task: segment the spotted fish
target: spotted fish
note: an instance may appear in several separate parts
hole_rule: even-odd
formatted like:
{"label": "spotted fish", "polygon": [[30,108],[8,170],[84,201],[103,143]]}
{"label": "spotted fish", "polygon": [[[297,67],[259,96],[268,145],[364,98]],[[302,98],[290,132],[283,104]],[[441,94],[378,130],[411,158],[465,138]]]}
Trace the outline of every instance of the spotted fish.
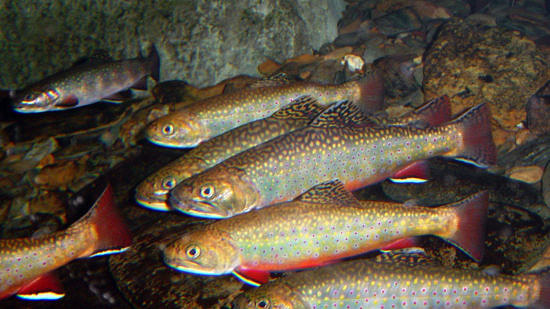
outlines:
{"label": "spotted fish", "polygon": [[158,81],[159,75],[159,55],[154,47],[149,57],[115,61],[95,61],[75,66],[65,71],[53,75],[30,86],[15,96],[13,104],[14,110],[21,113],[34,113],[63,110],[73,108],[80,107],[100,101],[119,103],[121,99],[117,94],[132,87],[138,88],[137,84],[145,82],[144,78],[149,75]]}
{"label": "spotted fish", "polygon": [[235,299],[232,308],[237,309],[253,308],[266,309],[274,308],[297,309],[348,308],[360,309],[375,308],[437,308],[460,309],[491,308],[509,305],[521,308],[550,308],[550,274],[498,275],[490,275],[482,271],[455,269],[431,263],[390,261],[359,260],[346,262],[317,269],[295,273],[268,283],[258,288],[244,292]]}
{"label": "spotted fish", "polygon": [[136,188],[136,201],[144,206],[155,210],[166,211],[171,210],[167,204],[168,192],[184,179],[203,171],[212,166],[236,154],[276,137],[306,126],[326,108],[309,96],[305,96],[286,106],[269,117],[248,123],[204,142],[147,178]]}
{"label": "spotted fish", "polygon": [[193,147],[204,141],[247,123],[267,117],[299,97],[309,95],[324,105],[345,99],[352,99],[365,111],[372,111],[380,108],[383,101],[383,83],[379,76],[374,74],[357,81],[352,81],[339,85],[323,85],[310,82],[299,82],[268,87],[257,87],[220,95],[202,100],[152,122],[146,130],[146,136],[149,141],[162,146],[182,148]]}
{"label": "spotted fish", "polygon": [[[80,219],[65,230],[48,235],[32,238],[6,239],[0,240],[0,299],[16,294],[19,298],[32,299],[56,299],[64,296],[58,288],[50,285],[56,283],[51,281],[51,277],[48,273],[55,269],[68,263],[74,259],[112,253],[121,252],[131,245],[131,237],[123,221],[114,208],[113,202],[112,189],[108,186],[90,210]],[[57,293],[51,293],[52,289]]]}
{"label": "spotted fish", "polygon": [[269,272],[304,268],[322,265],[376,249],[410,245],[410,237],[430,234],[439,236],[456,245],[477,260],[483,256],[484,228],[488,203],[488,193],[483,192],[456,203],[434,208],[411,206],[396,203],[365,201],[359,201],[349,192],[345,190],[341,182],[335,181],[316,186],[293,201],[261,209],[212,223],[200,230],[187,233],[164,248],[164,259],[166,264],[181,271],[199,274],[216,275],[233,273],[247,282],[264,282]]}
{"label": "spotted fish", "polygon": [[184,180],[171,191],[169,201],[174,208],[189,215],[212,218],[224,218],[282,201],[289,201],[319,183],[340,179],[348,190],[354,190],[377,182],[389,177],[399,178],[418,175],[415,169],[419,161],[436,156],[457,157],[474,161],[481,165],[493,164],[497,156],[490,129],[489,112],[487,105],[479,105],[470,109],[454,120],[442,126],[422,128],[400,126],[374,127],[356,124],[362,113],[348,101],[329,108],[307,127],[279,137],[234,156],[205,171]]}

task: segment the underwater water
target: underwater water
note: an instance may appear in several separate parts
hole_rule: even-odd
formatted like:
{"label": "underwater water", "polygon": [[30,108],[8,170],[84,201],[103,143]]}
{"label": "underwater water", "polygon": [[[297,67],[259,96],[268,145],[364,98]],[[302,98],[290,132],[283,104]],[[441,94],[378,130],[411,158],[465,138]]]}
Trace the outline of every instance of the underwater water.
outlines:
{"label": "underwater water", "polygon": [[[550,182],[550,130],[546,120],[550,118],[550,3],[544,1],[356,1],[325,1],[308,12],[287,9],[286,3],[250,1],[249,7],[207,4],[200,1],[161,1],[157,9],[126,2],[85,23],[88,28],[99,27],[102,33],[117,25],[122,33],[131,32],[147,36],[136,43],[128,37],[103,36],[104,40],[115,41],[117,48],[105,48],[110,58],[96,59],[102,37],[79,33],[74,36],[95,42],[91,45],[69,44],[64,53],[51,58],[37,56],[44,48],[38,38],[46,37],[52,51],[62,51],[62,31],[68,31],[60,21],[30,35],[36,42],[28,44],[38,52],[21,52],[15,41],[0,42],[18,59],[0,82],[0,110],[0,239],[39,237],[67,229],[90,209],[108,183],[112,184],[115,204],[133,238],[133,245],[123,253],[69,260],[54,271],[65,291],[65,297],[54,301],[30,301],[12,297],[0,300],[0,307],[25,308],[113,307],[118,308],[229,308],[239,293],[256,289],[229,273],[206,276],[169,267],[164,261],[166,246],[186,233],[205,230],[213,221],[206,212],[157,211],[172,207],[165,194],[156,204],[136,200],[143,184],[162,169],[171,178],[159,177],[167,192],[190,176],[191,165],[171,169],[169,163],[186,155],[204,163],[201,172],[250,147],[268,142],[265,136],[296,134],[296,143],[307,143],[300,133],[327,107],[323,95],[358,100],[377,102],[376,86],[357,86],[362,79],[377,73],[383,86],[383,105],[368,118],[376,128],[413,127],[416,131],[445,124],[465,110],[483,102],[490,108],[490,115],[480,127],[490,128],[497,159],[486,167],[426,154],[424,171],[428,181],[421,183],[397,183],[383,177],[366,186],[346,185],[358,200],[390,201],[429,207],[452,203],[482,191],[488,191],[489,203],[484,225],[483,258],[478,264],[464,251],[441,238],[423,234],[414,243],[438,264],[463,270],[492,271],[513,276],[545,269],[549,264]],[[257,121],[278,111],[284,104],[280,92],[288,99],[308,94],[320,103],[317,110],[305,105],[284,111],[267,122],[259,122],[243,134],[229,132],[199,150],[162,146],[162,142],[152,143],[152,122],[160,123],[161,134],[182,127],[196,119],[181,118],[167,127],[163,117],[188,109],[214,123],[219,115],[238,115],[239,108],[253,106]],[[446,94],[451,116],[440,116],[436,125],[400,116]],[[11,21],[24,20],[25,10],[10,1],[0,4]],[[181,51],[191,47],[179,41],[197,42],[211,35],[224,44],[207,43],[190,56]],[[191,15],[203,16],[179,33],[173,29]],[[375,250],[336,260],[373,259],[380,253]],[[220,29],[231,28],[231,24],[247,30],[234,37],[221,35]],[[133,4],[149,24],[149,31],[130,14]],[[481,145],[468,160],[482,159],[488,145]],[[61,2],[52,4],[50,14],[59,14],[67,7]],[[6,240],[0,248],[0,254],[9,254],[12,248]],[[51,111],[43,112],[38,99],[50,102]],[[337,127],[363,117],[330,122]],[[41,66],[42,59],[54,59],[55,67]],[[296,185],[286,178],[274,189]],[[278,104],[276,109],[266,114],[269,99]],[[243,118],[229,119],[232,124],[247,125]],[[287,277],[281,271],[274,271],[271,278]],[[314,20],[312,13],[326,12],[326,16]],[[158,52],[158,61],[148,54],[154,47]],[[351,169],[357,164],[345,161],[341,166]],[[98,98],[89,104],[80,104],[93,95]],[[83,56],[87,59],[74,66],[70,63]],[[249,162],[251,155],[230,162]],[[119,24],[112,17],[122,10]],[[94,13],[99,7],[81,5]],[[321,33],[319,24],[331,29]],[[188,130],[185,137],[200,133]],[[299,10],[308,10],[306,0]],[[146,92],[140,81],[145,76]],[[172,26],[165,16],[173,16]],[[30,95],[38,88],[38,98]],[[146,31],[162,33],[155,37]],[[13,98],[7,90],[16,90]],[[325,151],[337,151],[329,145]]]}

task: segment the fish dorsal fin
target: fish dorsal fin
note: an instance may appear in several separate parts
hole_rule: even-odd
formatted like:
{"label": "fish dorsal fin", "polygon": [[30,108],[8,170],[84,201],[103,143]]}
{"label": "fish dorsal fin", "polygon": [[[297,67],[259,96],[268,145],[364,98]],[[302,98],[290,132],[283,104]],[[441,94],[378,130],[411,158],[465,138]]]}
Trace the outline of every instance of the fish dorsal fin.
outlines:
{"label": "fish dorsal fin", "polygon": [[310,96],[303,96],[294,100],[289,104],[279,110],[271,116],[278,119],[313,119],[319,115],[325,108],[324,106],[320,105],[318,101],[314,98]]}
{"label": "fish dorsal fin", "polygon": [[343,206],[360,206],[359,201],[354,197],[352,193],[345,189],[343,183],[339,180],[333,180],[333,181],[322,183],[313,187],[295,199],[298,201],[312,203],[326,203],[337,204]]}
{"label": "fish dorsal fin", "polygon": [[345,100],[334,103],[309,124],[312,127],[327,128],[334,127],[362,127],[371,123],[371,121],[359,109],[352,101]]}
{"label": "fish dorsal fin", "polygon": [[388,251],[384,251],[380,254],[375,257],[375,262],[385,264],[398,264],[411,266],[415,266],[420,264],[424,264],[437,265],[439,264],[434,258],[427,256],[425,252],[422,248],[416,247],[411,247],[413,248],[408,248]]}
{"label": "fish dorsal fin", "polygon": [[291,81],[285,73],[279,73],[257,81],[253,83],[248,86],[249,88],[254,89],[268,87],[273,87],[278,86],[287,85],[291,83]]}

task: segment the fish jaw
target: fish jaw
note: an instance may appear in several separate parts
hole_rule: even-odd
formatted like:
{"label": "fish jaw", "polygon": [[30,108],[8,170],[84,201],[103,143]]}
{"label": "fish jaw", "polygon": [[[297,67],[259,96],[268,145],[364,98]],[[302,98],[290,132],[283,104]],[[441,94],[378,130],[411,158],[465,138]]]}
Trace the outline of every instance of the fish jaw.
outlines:
{"label": "fish jaw", "polygon": [[136,190],[135,197],[137,203],[146,208],[157,211],[171,211],[171,207],[167,204],[168,194],[150,195],[145,195]]}
{"label": "fish jaw", "polygon": [[32,88],[23,92],[19,97],[18,95],[14,102],[13,107],[16,112],[23,113],[30,113],[45,112],[55,110],[57,102],[62,102],[65,98],[63,91],[58,87],[40,87],[38,88]]}
{"label": "fish jaw", "polygon": [[258,191],[254,185],[248,181],[245,173],[241,169],[225,167],[222,163],[201,173],[184,180],[171,191],[169,200],[170,204],[173,208],[190,215],[208,218],[225,218],[249,211],[258,205],[260,201],[260,196]]}
{"label": "fish jaw", "polygon": [[225,232],[207,228],[205,231],[190,232],[169,244],[163,250],[165,264],[179,271],[202,275],[218,275],[229,274],[240,265],[241,261],[239,250],[233,245],[233,241],[229,234]]}
{"label": "fish jaw", "polygon": [[311,308],[307,302],[303,300],[302,296],[298,293],[294,292],[292,288],[282,282],[272,282],[267,284],[269,288],[261,287],[251,290],[239,295],[232,303],[232,308],[236,309],[259,308],[295,309],[307,309]]}
{"label": "fish jaw", "polygon": [[149,125],[145,133],[146,137],[150,142],[164,147],[181,148],[190,148],[195,147],[202,142],[212,137],[208,128],[197,119],[192,112],[185,109],[169,115],[157,119]]}

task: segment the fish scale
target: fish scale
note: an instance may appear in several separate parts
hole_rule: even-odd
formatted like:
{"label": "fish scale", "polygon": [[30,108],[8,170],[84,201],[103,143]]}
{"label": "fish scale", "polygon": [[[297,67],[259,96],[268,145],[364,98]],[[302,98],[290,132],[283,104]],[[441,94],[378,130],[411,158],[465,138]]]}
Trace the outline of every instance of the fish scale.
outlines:
{"label": "fish scale", "polygon": [[309,82],[300,82],[269,87],[258,87],[220,95],[196,102],[192,105],[156,120],[150,124],[146,132],[146,137],[152,142],[161,146],[176,147],[194,147],[204,141],[247,123],[269,116],[301,96],[308,95],[315,99],[322,105],[326,106],[333,102],[348,99],[354,100],[364,111],[370,111],[378,109],[382,101],[382,91],[381,80],[376,76],[370,76],[358,81],[352,81],[339,85],[325,85]]}
{"label": "fish scale", "polygon": [[287,309],[320,308],[441,308],[486,308],[507,305],[522,307],[547,301],[548,295],[543,294],[548,284],[548,279],[537,275],[508,276],[504,275],[489,275],[479,271],[454,269],[431,263],[417,263],[417,265],[408,265],[404,263],[376,262],[369,260],[358,260],[293,274],[269,283],[257,289],[248,291],[236,298],[233,308],[269,308],[267,307],[254,307],[259,304],[266,304],[273,308],[285,304]]}
{"label": "fish scale", "polygon": [[362,113],[351,102],[347,101],[329,108],[307,127],[287,134],[238,154],[207,170],[184,180],[171,191],[170,202],[174,208],[191,215],[216,218],[227,217],[282,201],[288,201],[317,184],[335,179],[340,179],[348,190],[354,190],[390,177],[418,161],[437,156],[462,157],[475,160],[481,164],[493,164],[495,159],[495,150],[490,131],[487,106],[483,105],[473,108],[448,124],[424,129],[401,126],[373,127],[366,125],[355,125],[355,119]]}

